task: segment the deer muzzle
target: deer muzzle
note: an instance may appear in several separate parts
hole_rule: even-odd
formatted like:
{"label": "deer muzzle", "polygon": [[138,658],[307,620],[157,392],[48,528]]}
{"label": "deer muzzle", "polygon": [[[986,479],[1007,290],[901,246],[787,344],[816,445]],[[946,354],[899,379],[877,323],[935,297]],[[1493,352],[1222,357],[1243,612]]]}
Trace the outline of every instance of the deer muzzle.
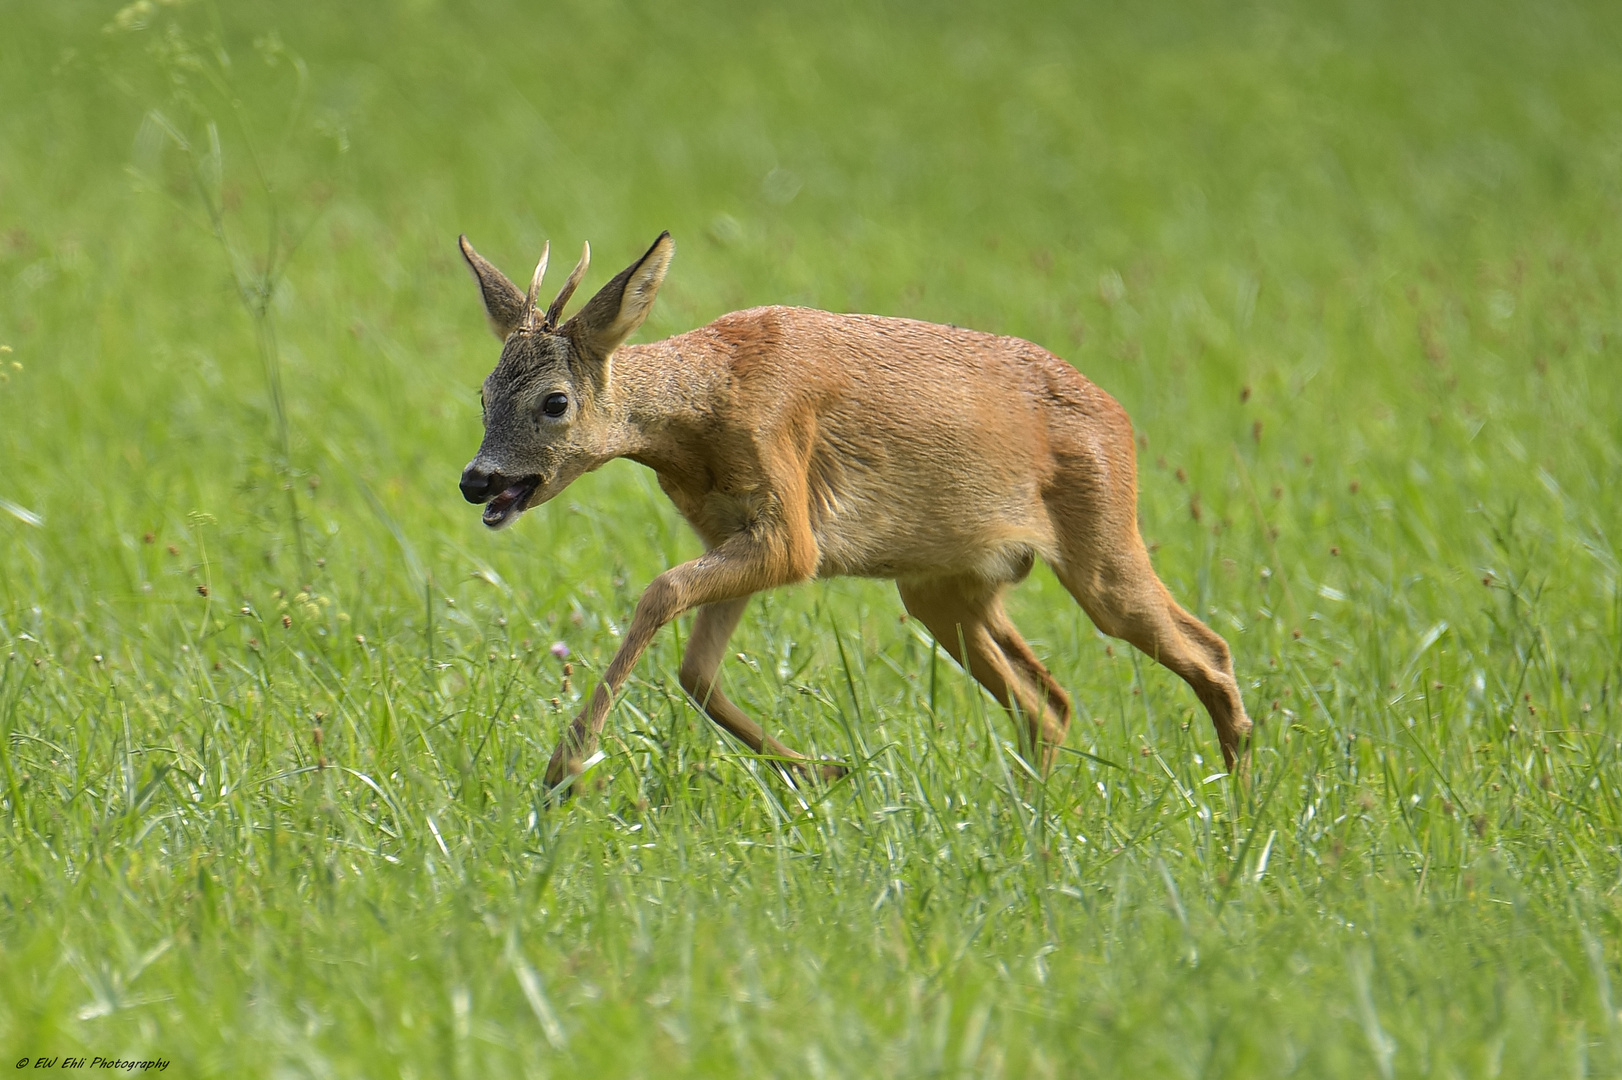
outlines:
{"label": "deer muzzle", "polygon": [[470,463],[462,473],[459,484],[460,491],[468,502],[478,504],[487,502],[505,486],[504,479],[499,473],[487,472]]}
{"label": "deer muzzle", "polygon": [[493,472],[486,472],[471,465],[464,471],[459,486],[466,500],[474,504],[485,503],[486,508],[482,516],[483,524],[492,529],[498,529],[510,524],[523,511],[539,486],[542,478],[536,475],[515,479]]}

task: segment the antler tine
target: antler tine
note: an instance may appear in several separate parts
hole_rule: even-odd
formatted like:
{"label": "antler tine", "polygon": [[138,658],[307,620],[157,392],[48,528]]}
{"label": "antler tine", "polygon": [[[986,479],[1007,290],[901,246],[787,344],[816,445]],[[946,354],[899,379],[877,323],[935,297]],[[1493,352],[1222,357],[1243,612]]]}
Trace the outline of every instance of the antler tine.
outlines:
{"label": "antler tine", "polygon": [[549,240],[543,246],[543,251],[533,275],[526,298],[524,322],[528,325],[534,325],[540,285],[544,277],[549,262]]}
{"label": "antler tine", "polygon": [[590,247],[588,242],[583,244],[582,253],[579,261],[560,291],[547,310],[544,325],[550,328],[556,327],[565,306],[583,279],[590,262]]}

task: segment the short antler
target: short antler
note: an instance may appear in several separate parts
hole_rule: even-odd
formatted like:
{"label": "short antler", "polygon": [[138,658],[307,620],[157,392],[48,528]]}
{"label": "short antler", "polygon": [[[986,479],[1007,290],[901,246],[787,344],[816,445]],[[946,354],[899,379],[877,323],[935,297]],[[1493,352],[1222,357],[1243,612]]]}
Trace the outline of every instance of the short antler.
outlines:
{"label": "short antler", "polygon": [[543,252],[535,270],[526,297],[523,324],[526,328],[534,328],[537,324],[537,304],[540,286],[546,271],[549,259],[549,241],[543,245]]}
{"label": "short antler", "polygon": [[547,329],[555,329],[566,305],[581,282],[590,263],[590,247],[588,242],[583,244],[582,254],[576,266],[558,294],[547,310],[543,326]]}

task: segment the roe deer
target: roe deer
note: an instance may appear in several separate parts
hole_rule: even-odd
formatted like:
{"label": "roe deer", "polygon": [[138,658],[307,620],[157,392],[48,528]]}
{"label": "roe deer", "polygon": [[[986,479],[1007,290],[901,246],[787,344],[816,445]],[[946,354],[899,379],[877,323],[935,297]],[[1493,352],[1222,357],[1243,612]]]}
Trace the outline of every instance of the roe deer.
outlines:
{"label": "roe deer", "polygon": [[482,291],[490,327],[504,343],[499,362],[482,386],[484,440],[459,482],[466,500],[485,504],[483,523],[495,530],[555,496],[582,474],[621,456],[646,465],[707,549],[704,555],[658,574],[642,594],[620,648],[548,764],[548,786],[577,774],[602,729],[613,700],[658,629],[682,614],[698,610],[680,670],[681,685],[712,719],[755,751],[777,756],[805,773],[837,774],[780,744],[727,699],[716,684],[724,649],[752,593],[821,576],[895,578],[906,609],[1008,710],[1028,725],[1028,741],[1047,769],[1070,724],[1071,701],[1016,630],[1001,600],[1041,556],[1101,630],[1138,648],[1188,681],[1211,716],[1228,770],[1242,772],[1250,728],[1225,640],[1177,604],[1156,576],[1137,528],[1135,454],[1132,426],[1122,406],[1062,360],[1027,341],[912,320],[768,306],[729,314],[701,328],[656,343],[622,345],[647,315],[673,258],[674,244],[667,232],[568,321],[558,322],[589,263],[589,248],[544,314],[537,305],[545,253],[525,294],[461,238],[460,248]]}

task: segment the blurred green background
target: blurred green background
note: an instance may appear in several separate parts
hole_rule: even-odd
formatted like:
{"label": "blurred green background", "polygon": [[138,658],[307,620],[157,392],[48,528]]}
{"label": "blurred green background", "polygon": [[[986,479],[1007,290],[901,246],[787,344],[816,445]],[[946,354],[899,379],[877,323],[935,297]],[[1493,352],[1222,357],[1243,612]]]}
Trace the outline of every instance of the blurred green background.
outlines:
{"label": "blurred green background", "polygon": [[[0,3],[0,749],[0,1048],[16,1057],[105,1052],[173,1058],[180,1076],[691,1075],[1615,1075],[1622,1066],[1617,678],[1622,675],[1622,350],[1617,266],[1622,255],[1622,7],[1596,2],[705,5],[414,3],[385,5]],[[653,574],[699,549],[644,469],[615,462],[505,533],[488,534],[454,487],[479,438],[478,384],[497,356],[454,242],[460,232],[519,280],[548,240],[565,256],[590,239],[593,289],[669,228],[679,250],[643,341],[765,302],[910,316],[1027,337],[1065,357],[1129,408],[1139,431],[1142,528],[1171,590],[1229,639],[1257,731],[1255,784],[1226,782],[1206,717],[1181,682],[1100,636],[1044,569],[1017,592],[1012,612],[1079,704],[1070,750],[1045,783],[1024,775],[1006,719],[908,622],[887,583],[818,582],[755,603],[724,671],[729,694],[791,744],[863,763],[847,784],[796,795],[707,726],[674,681],[683,626],[665,632],[610,721],[609,755],[568,810],[547,812],[538,779],[553,742]]]}

